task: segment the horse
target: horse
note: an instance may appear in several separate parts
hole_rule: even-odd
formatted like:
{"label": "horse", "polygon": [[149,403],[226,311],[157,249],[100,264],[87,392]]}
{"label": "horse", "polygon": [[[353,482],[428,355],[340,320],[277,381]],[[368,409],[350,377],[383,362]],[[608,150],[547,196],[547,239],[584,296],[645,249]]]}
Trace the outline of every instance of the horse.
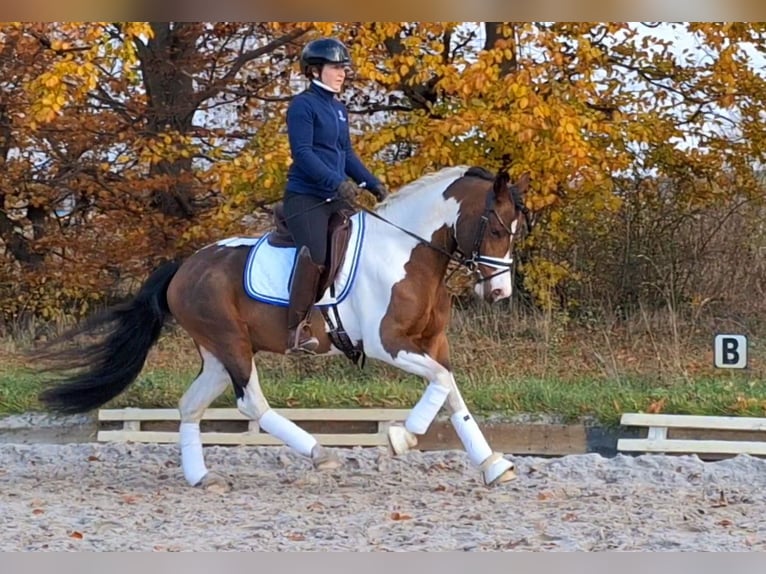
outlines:
{"label": "horse", "polygon": [[[388,428],[389,449],[397,457],[416,447],[444,405],[469,458],[488,487],[515,479],[514,464],[501,453],[492,450],[461,395],[451,367],[447,332],[452,302],[445,280],[452,261],[466,266],[475,276],[474,293],[492,303],[512,296],[512,252],[524,210],[522,197],[529,185],[528,172],[512,183],[506,167],[495,174],[479,167],[455,166],[429,173],[406,185],[372,209],[357,207],[347,221],[353,231],[347,244],[343,263],[308,315],[312,331],[320,339],[316,355],[362,356],[383,362],[424,379],[426,388],[404,421]],[[252,237],[230,237],[205,246],[183,260],[169,260],[156,268],[133,296],[94,315],[57,337],[36,353],[43,370],[61,375],[47,384],[38,396],[45,409],[66,414],[89,412],[119,395],[137,378],[166,321],[172,318],[192,338],[201,359],[201,370],[180,399],[180,458],[185,480],[193,487],[227,490],[232,486],[218,473],[205,466],[199,423],[206,408],[232,384],[239,412],[294,451],[310,459],[317,470],[337,469],[341,459],[306,431],[271,408],[261,389],[254,357],[260,352],[284,354],[287,350],[286,295],[295,248],[268,246],[271,231]],[[73,348],[63,344],[84,334],[88,340]],[[269,261],[253,254],[260,250],[272,251]]]}

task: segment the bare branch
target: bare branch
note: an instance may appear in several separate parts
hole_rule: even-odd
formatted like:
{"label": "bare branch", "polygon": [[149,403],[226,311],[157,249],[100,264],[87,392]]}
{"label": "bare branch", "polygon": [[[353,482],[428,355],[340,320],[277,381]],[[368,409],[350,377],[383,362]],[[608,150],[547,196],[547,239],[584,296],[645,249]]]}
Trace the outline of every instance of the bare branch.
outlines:
{"label": "bare branch", "polygon": [[256,49],[245,52],[239,55],[234,62],[228,72],[218,79],[205,89],[197,93],[195,100],[195,108],[204,101],[217,95],[234,78],[244,65],[252,60],[269,53],[303,36],[309,30],[298,28]]}

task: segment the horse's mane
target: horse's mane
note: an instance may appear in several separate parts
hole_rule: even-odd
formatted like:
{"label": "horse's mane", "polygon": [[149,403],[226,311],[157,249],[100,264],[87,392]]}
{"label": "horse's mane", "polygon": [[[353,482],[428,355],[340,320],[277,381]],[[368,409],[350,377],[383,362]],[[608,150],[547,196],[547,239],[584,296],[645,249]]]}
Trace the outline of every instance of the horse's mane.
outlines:
{"label": "horse's mane", "polygon": [[489,181],[494,181],[496,176],[491,172],[485,168],[478,166],[472,166],[465,172],[464,176],[469,177],[477,177]]}
{"label": "horse's mane", "polygon": [[461,177],[476,177],[490,181],[494,181],[495,175],[485,168],[478,166],[470,166],[460,165],[458,166],[446,167],[423,176],[399,188],[395,196],[401,196],[405,194],[417,193],[421,189],[428,187],[442,180],[455,180]]}
{"label": "horse's mane", "polygon": [[417,192],[417,190],[428,187],[441,180],[457,179],[463,175],[463,171],[467,168],[464,166],[455,166],[453,167],[447,167],[429,174],[423,176],[401,187],[396,194]]}
{"label": "horse's mane", "polygon": [[494,181],[495,175],[485,168],[477,166],[458,165],[458,166],[445,167],[439,170],[425,175],[399,188],[396,193],[392,194],[380,207],[384,209],[389,208],[398,209],[395,207],[401,205],[399,201],[406,198],[411,197],[428,188],[434,187],[441,192],[446,185],[463,177],[477,177],[483,180]]}

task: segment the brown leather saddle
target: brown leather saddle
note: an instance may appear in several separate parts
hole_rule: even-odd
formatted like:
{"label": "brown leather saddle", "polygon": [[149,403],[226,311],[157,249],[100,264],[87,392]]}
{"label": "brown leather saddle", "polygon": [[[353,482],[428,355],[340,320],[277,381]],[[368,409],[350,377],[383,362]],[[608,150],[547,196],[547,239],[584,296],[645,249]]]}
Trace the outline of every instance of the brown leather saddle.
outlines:
{"label": "brown leather saddle", "polygon": [[[318,294],[324,293],[334,281],[344,262],[352,228],[351,216],[356,212],[350,209],[338,211],[332,215],[328,224],[329,248],[328,259],[325,263],[325,270],[320,279]],[[290,233],[285,220],[283,202],[278,202],[273,207],[273,218],[275,229],[267,236],[267,242],[274,247],[294,247],[295,243]]]}

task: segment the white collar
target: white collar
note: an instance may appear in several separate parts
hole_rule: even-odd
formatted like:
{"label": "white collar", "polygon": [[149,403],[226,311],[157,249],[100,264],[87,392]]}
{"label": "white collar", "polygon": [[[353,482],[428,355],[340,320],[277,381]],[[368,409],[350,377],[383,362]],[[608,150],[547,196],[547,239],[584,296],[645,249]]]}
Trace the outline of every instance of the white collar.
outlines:
{"label": "white collar", "polygon": [[320,80],[316,79],[312,79],[312,82],[322,88],[332,93],[336,93],[337,94],[341,92],[337,91],[323,83]]}

